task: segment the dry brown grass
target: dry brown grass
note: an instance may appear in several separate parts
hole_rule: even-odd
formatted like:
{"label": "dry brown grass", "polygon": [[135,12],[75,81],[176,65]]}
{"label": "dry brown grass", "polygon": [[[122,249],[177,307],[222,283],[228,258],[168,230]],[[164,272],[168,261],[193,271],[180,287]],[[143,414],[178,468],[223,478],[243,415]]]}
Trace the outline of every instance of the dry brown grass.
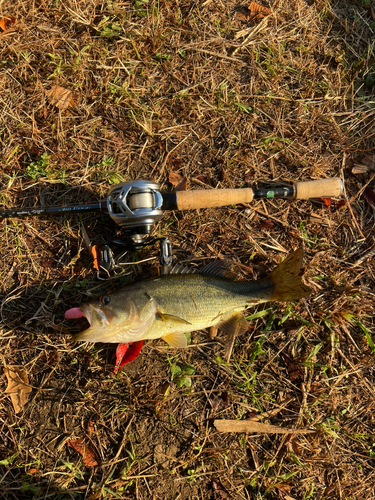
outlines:
{"label": "dry brown grass", "polygon": [[[259,201],[249,206],[166,214],[156,231],[169,235],[179,261],[227,256],[242,265],[243,278],[254,279],[264,276],[290,249],[305,246],[306,281],[315,293],[289,308],[281,303],[253,321],[251,333],[238,338],[230,365],[217,362],[223,351],[220,343],[210,342],[204,332],[193,334],[189,349],[168,352],[163,342],[149,342],[139,357],[116,377],[112,376],[114,348],[107,345],[79,345],[71,340],[72,327],[62,320],[64,311],[93,295],[118,287],[130,280],[157,274],[155,261],[115,269],[117,278],[98,282],[82,238],[79,217],[11,219],[0,222],[2,253],[0,264],[1,294],[1,325],[0,350],[3,363],[25,366],[34,389],[22,414],[15,415],[9,396],[2,393],[0,404],[0,498],[83,498],[176,499],[227,498],[213,487],[220,481],[231,499],[374,499],[374,353],[368,343],[374,330],[375,262],[365,256],[374,246],[374,211],[361,196],[363,186],[375,187],[371,173],[354,176],[350,169],[358,157],[374,154],[374,101],[370,78],[375,73],[373,43],[375,26],[366,14],[368,1],[276,0],[270,6],[273,14],[254,24],[241,21],[235,14],[239,6],[234,2],[193,1],[127,2],[21,0],[0,3],[0,15],[14,15],[18,23],[0,38],[0,88],[1,200],[3,207],[50,205],[102,199],[111,183],[134,179],[153,179],[167,189],[169,171],[186,172],[190,188],[221,188],[338,176],[344,179],[351,210],[311,202]],[[303,436],[220,435],[211,424],[214,418],[262,417],[264,421],[277,426],[316,428],[317,433]],[[103,465],[88,469],[65,441],[82,437],[95,449]],[[81,218],[96,237],[114,238],[116,230],[108,218],[86,215]],[[191,389],[178,389],[170,374],[172,363],[196,368]],[[55,85],[71,91],[73,101],[63,112],[51,104],[51,91]],[[151,247],[136,255],[116,253],[119,262],[136,261],[157,255],[156,248]]]}

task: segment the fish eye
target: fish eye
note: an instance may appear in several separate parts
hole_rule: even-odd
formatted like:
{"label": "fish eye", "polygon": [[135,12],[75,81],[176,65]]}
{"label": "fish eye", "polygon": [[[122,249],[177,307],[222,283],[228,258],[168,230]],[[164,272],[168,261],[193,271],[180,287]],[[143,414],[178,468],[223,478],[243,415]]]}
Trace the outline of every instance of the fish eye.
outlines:
{"label": "fish eye", "polygon": [[108,304],[110,301],[111,300],[109,296],[107,295],[106,295],[102,297],[101,302],[104,304]]}

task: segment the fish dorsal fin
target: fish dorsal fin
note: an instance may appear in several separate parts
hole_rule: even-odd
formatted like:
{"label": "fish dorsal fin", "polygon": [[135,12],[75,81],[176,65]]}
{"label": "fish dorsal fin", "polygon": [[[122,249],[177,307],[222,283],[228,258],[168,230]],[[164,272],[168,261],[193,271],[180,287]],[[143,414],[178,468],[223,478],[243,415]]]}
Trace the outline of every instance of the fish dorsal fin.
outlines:
{"label": "fish dorsal fin", "polygon": [[175,264],[169,272],[168,274],[194,274],[198,273],[198,270],[194,268],[187,267],[182,264]]}
{"label": "fish dorsal fin", "polygon": [[180,332],[175,332],[166,335],[162,337],[164,341],[168,343],[171,347],[186,348],[187,346],[187,339],[185,334]]}
{"label": "fish dorsal fin", "polygon": [[176,275],[187,274],[198,274],[196,273],[212,276],[233,280],[237,277],[237,273],[233,269],[233,262],[229,260],[216,260],[218,261],[213,261],[206,265],[201,269],[199,270],[195,268],[187,267],[182,264],[175,264],[168,274]]}
{"label": "fish dorsal fin", "polygon": [[239,312],[235,312],[231,317],[218,325],[221,331],[225,333],[234,337],[246,332],[248,328],[248,323],[245,318],[243,314]]}
{"label": "fish dorsal fin", "polygon": [[237,276],[233,269],[233,262],[229,260],[219,260],[211,262],[205,266],[200,270],[200,274],[202,274],[234,280]]}
{"label": "fish dorsal fin", "polygon": [[191,325],[191,323],[177,316],[164,313],[159,310],[156,313],[162,321],[171,321],[176,323],[185,324]]}

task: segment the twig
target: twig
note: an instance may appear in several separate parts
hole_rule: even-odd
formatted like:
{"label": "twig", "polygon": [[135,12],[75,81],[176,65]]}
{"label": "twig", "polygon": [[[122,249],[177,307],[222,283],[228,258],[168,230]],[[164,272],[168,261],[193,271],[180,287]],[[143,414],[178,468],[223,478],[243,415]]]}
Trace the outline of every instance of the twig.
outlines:
{"label": "twig", "polygon": [[348,208],[350,212],[354,223],[363,240],[367,239],[366,238],[363,234],[356,220],[350,204],[351,202],[348,198],[347,196],[344,179],[344,168],[346,160],[346,154],[344,151],[343,157],[341,171],[343,183],[343,186],[344,196],[347,203]]}

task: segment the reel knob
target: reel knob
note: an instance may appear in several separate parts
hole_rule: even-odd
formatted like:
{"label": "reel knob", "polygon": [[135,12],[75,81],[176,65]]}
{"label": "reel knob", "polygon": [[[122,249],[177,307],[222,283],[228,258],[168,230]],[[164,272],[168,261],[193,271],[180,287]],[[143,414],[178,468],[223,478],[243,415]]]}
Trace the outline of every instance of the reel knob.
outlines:
{"label": "reel knob", "polygon": [[119,183],[112,187],[108,193],[107,202],[107,209],[110,216],[116,223],[126,230],[142,234],[148,234],[151,232],[153,225],[161,219],[163,213],[161,208],[163,202],[163,198],[160,192],[160,186],[156,183],[144,180],[139,180],[135,181]]}

